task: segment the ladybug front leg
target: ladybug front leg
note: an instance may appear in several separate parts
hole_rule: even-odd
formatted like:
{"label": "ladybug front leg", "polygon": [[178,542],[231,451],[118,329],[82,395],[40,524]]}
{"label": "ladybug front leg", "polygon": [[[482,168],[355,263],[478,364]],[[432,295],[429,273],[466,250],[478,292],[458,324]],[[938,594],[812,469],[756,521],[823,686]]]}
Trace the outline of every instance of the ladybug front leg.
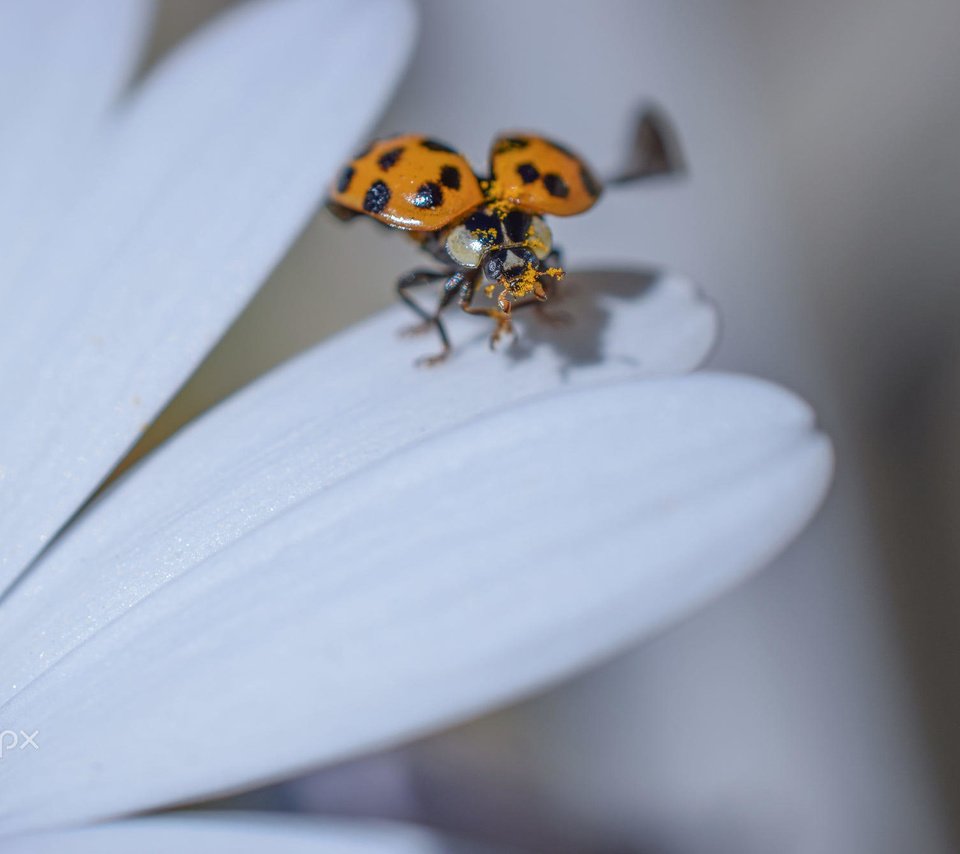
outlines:
{"label": "ladybug front leg", "polygon": [[[539,277],[543,296],[526,297],[513,304],[513,310],[534,306],[537,318],[552,326],[561,326],[570,323],[573,316],[562,310],[552,311],[547,309],[543,303],[556,298],[558,280],[552,276],[545,274]],[[557,267],[562,268],[562,251],[559,247],[555,247],[543,262],[543,267],[547,269]]]}
{"label": "ladybug front leg", "polygon": [[497,321],[497,325],[490,339],[490,346],[492,350],[504,333],[512,333],[512,327],[510,319],[511,304],[508,298],[508,292],[505,288],[498,297],[497,308],[482,307],[471,305],[476,291],[477,276],[476,274],[461,287],[459,304],[462,310],[468,314],[483,315],[489,316]]}

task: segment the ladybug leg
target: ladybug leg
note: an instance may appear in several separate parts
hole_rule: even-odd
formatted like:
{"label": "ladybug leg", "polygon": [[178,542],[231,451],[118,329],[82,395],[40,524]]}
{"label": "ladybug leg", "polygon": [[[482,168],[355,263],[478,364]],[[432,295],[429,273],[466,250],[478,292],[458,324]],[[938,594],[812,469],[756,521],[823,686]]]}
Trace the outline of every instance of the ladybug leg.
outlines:
{"label": "ladybug leg", "polygon": [[430,316],[429,321],[436,329],[441,340],[442,350],[437,354],[419,359],[418,364],[426,366],[433,366],[445,360],[448,356],[452,348],[444,325],[440,317],[441,313],[450,303],[466,284],[470,276],[462,271],[457,271],[448,277],[442,288],[442,294],[434,313]]}
{"label": "ladybug leg", "polygon": [[[531,306],[535,307],[536,314],[539,319],[551,326],[562,326],[570,323],[573,319],[571,314],[562,310],[550,311],[544,306],[545,302],[554,297],[558,279],[544,274],[540,279],[543,296],[526,297],[512,304],[514,310]],[[557,267],[562,267],[562,250],[555,246],[543,263],[544,268]]]}
{"label": "ladybug leg", "polygon": [[472,305],[472,301],[475,295],[476,287],[476,275],[461,287],[459,303],[462,310],[468,314],[483,315],[489,316],[497,321],[497,325],[490,339],[490,346],[492,350],[504,333],[509,333],[513,332],[510,318],[511,304],[508,298],[508,293],[505,288],[498,297],[497,308],[480,307]]}
{"label": "ladybug leg", "polygon": [[[442,349],[440,353],[418,360],[418,364],[433,365],[445,360],[452,348],[446,330],[440,318],[440,314],[450,303],[462,288],[468,277],[463,271],[450,272],[421,269],[412,271],[398,280],[397,287],[398,295],[423,321],[408,332],[419,333],[432,327],[436,329],[441,341]],[[409,288],[445,278],[440,299],[434,313],[429,313],[406,292]]]}
{"label": "ladybug leg", "polygon": [[545,272],[538,277],[541,288],[540,293],[535,295],[531,304],[539,304],[547,301],[553,294],[558,282],[564,275],[563,266],[563,253],[561,248],[555,246],[542,263],[542,269],[547,270],[559,268],[555,276]]}
{"label": "ladybug leg", "polygon": [[407,293],[407,289],[439,280],[449,276],[449,272],[426,269],[417,269],[407,273],[398,280],[396,286],[397,292],[402,301],[421,318],[421,323],[404,331],[404,334],[418,334],[427,330],[434,324],[434,316],[425,309]]}

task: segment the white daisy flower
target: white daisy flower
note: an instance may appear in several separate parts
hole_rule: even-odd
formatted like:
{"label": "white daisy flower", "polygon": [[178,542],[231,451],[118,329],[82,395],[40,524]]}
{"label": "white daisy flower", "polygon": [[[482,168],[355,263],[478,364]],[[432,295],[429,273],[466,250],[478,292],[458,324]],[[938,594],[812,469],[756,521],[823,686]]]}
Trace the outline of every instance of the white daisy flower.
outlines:
{"label": "white daisy flower", "polygon": [[678,276],[572,271],[565,308],[576,320],[561,330],[527,322],[515,347],[489,354],[485,328],[454,318],[455,357],[436,371],[411,366],[423,342],[399,340],[400,308],[378,315],[272,372],[195,422],[91,500],[132,444],[213,345],[296,236],[337,167],[383,103],[410,46],[413,16],[401,0],[282,0],[246,4],[194,37],[128,94],[121,94],[145,28],[147,5],[45,0],[0,7],[4,181],[0,217],[11,250],[0,262],[0,365],[0,681],[0,829],[6,850],[231,850],[432,851],[445,843],[422,830],[357,823],[172,816],[64,829],[237,791],[391,745],[511,702],[610,656],[762,566],[801,529],[819,504],[831,475],[831,451],[806,405],[776,386],[750,378],[689,372],[703,361],[716,338],[716,313],[689,282]]}

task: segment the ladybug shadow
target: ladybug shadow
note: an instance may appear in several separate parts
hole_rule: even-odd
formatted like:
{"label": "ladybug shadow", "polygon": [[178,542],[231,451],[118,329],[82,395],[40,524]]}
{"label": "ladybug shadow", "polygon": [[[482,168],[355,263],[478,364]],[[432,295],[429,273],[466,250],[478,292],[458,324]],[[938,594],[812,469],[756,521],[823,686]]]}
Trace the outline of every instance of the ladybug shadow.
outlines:
{"label": "ladybug shadow", "polygon": [[663,274],[654,268],[606,269],[588,269],[570,271],[547,302],[522,309],[514,317],[517,333],[504,349],[505,355],[514,362],[522,362],[532,357],[539,347],[551,348],[561,361],[561,370],[565,373],[570,369],[596,364],[610,357],[605,347],[606,331],[619,302],[645,299]]}

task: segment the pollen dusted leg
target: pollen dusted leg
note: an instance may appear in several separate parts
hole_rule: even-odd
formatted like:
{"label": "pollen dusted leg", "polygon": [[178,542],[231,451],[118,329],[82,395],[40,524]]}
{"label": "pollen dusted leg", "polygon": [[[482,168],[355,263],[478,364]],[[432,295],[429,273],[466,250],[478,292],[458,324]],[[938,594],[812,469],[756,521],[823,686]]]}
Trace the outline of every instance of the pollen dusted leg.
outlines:
{"label": "pollen dusted leg", "polygon": [[[561,326],[569,324],[573,319],[571,313],[561,310],[551,310],[546,308],[544,303],[553,298],[559,278],[545,274],[540,277],[540,293],[536,293],[531,297],[526,297],[513,304],[513,311],[534,305],[537,318],[550,326]],[[543,262],[544,268],[562,268],[562,251],[559,247],[555,247]]]}
{"label": "pollen dusted leg", "polygon": [[475,295],[477,275],[461,287],[459,303],[462,310],[468,314],[483,315],[489,316],[497,321],[497,325],[490,339],[490,346],[492,350],[504,333],[512,333],[512,327],[510,319],[511,304],[508,298],[508,292],[505,288],[500,294],[497,301],[497,308],[492,308],[473,306],[472,301]]}

